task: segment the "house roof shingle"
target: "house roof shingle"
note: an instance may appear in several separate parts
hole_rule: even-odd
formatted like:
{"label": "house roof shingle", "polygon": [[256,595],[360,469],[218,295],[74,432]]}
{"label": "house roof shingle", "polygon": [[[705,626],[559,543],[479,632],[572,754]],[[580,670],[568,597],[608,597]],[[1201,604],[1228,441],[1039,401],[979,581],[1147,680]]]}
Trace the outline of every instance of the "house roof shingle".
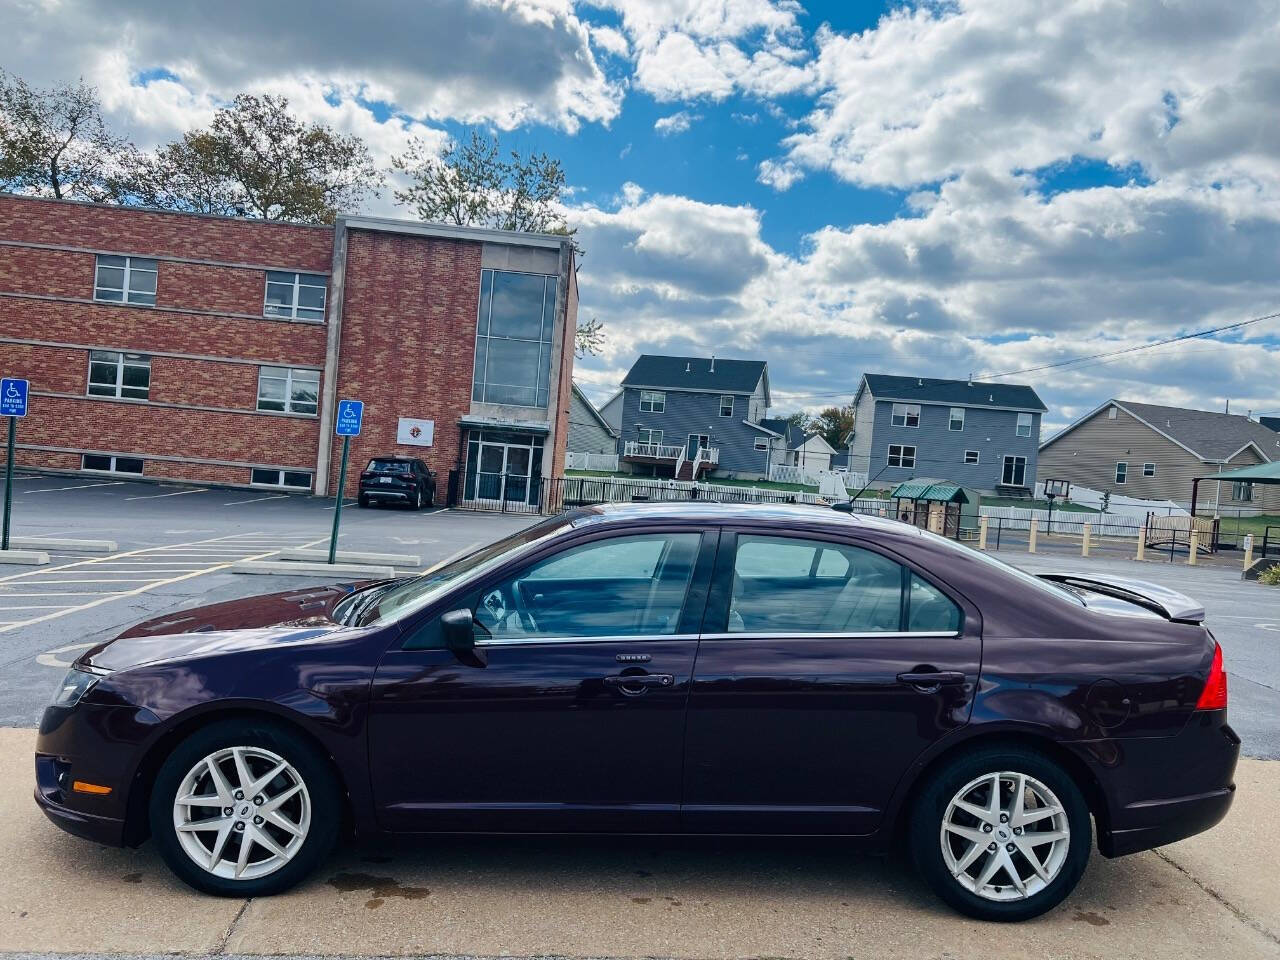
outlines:
{"label": "house roof shingle", "polygon": [[624,386],[672,388],[751,394],[767,371],[767,363],[763,361],[700,357],[684,357],[653,355],[640,355],[622,382]]}
{"label": "house roof shingle", "polygon": [[763,418],[759,421],[759,425],[783,437],[789,450],[800,447],[811,434],[807,434],[804,430],[785,418]]}
{"label": "house roof shingle", "polygon": [[1046,407],[1032,387],[1025,385],[959,380],[924,378],[866,373],[864,379],[873,398],[964,405],[973,407],[988,406],[1034,411],[1046,411]]}
{"label": "house roof shingle", "polygon": [[1120,400],[1113,400],[1102,406],[1097,413],[1111,404],[1121,407],[1205,460],[1210,461],[1224,460],[1237,452],[1251,441],[1257,445],[1266,459],[1273,460],[1280,459],[1280,436],[1262,424],[1243,415],[1214,412]]}

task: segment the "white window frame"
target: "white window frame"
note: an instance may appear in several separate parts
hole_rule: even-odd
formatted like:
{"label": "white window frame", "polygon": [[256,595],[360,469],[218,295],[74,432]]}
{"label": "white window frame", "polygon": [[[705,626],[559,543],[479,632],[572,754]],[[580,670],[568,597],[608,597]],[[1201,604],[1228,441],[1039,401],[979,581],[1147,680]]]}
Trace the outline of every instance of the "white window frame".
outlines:
{"label": "white window frame", "polygon": [[1031,437],[1034,424],[1033,414],[1028,413],[1018,413],[1015,429],[1016,436],[1026,438]]}
{"label": "white window frame", "polygon": [[754,441],[754,449],[757,451],[767,451],[769,447],[768,439],[763,437],[757,437]]}
{"label": "white window frame", "polygon": [[[284,270],[278,271],[265,271],[263,317],[282,318],[314,323],[323,323],[327,304],[327,283],[323,275]],[[271,279],[273,275],[293,275],[291,303],[285,304],[272,304],[267,299],[271,284],[284,285],[284,281]],[[322,302],[319,308],[300,306],[300,291],[303,286],[322,290]],[[319,284],[313,283],[301,284],[302,276],[315,277],[323,281]],[[318,309],[320,316],[299,316],[299,310],[312,312]]]}
{"label": "white window frame", "polygon": [[1128,466],[1128,461],[1117,461],[1115,465],[1114,482],[1117,485],[1123,485],[1127,484]]}
{"label": "white window frame", "polygon": [[[97,254],[95,262],[94,300],[98,302],[123,304],[127,305],[155,307],[158,290],[158,261],[153,258],[113,254]],[[131,291],[131,281],[133,274],[151,273],[156,275],[155,288],[153,292],[138,291]],[[99,282],[100,271],[104,267],[111,269],[122,269],[122,287],[107,286]],[[99,296],[101,290],[121,293],[120,299]],[[103,257],[124,260],[123,264],[103,263]],[[134,296],[144,298],[137,301]],[[144,267],[140,264],[152,264]]]}
{"label": "white window frame", "polygon": [[895,402],[891,409],[891,426],[919,429],[921,410],[921,405]]}
{"label": "white window frame", "polygon": [[951,407],[949,412],[948,431],[959,432],[964,430],[965,422],[965,408],[961,407]]}
{"label": "white window frame", "polygon": [[[271,489],[309,491],[314,487],[314,472],[301,469],[251,468],[250,481],[250,486],[255,487]],[[307,484],[303,486],[284,483],[284,474],[298,474],[307,476],[309,480]],[[265,473],[276,473],[276,482],[270,483],[252,479],[255,473]]]}
{"label": "white window frame", "polygon": [[[664,431],[660,428],[637,427],[637,441],[642,444],[661,445],[663,441]],[[647,433],[648,439],[644,438]]]}
{"label": "white window frame", "polygon": [[1108,418],[1113,420],[1117,418],[1118,408],[1113,405],[1109,407],[1108,412]]}
{"label": "white window frame", "polygon": [[[121,399],[141,403],[149,402],[151,371],[151,355],[108,350],[90,350],[88,366],[86,373],[86,396],[98,399]],[[148,384],[146,388],[146,396],[138,397],[123,394],[125,387],[123,380],[125,367],[146,367],[148,374]],[[94,383],[92,377],[94,363],[105,365],[111,362],[94,358],[94,354],[112,354],[116,357],[115,364],[116,373],[114,385]],[[94,386],[106,388],[112,386],[115,392],[108,394],[91,392]],[[142,389],[137,387],[129,387],[130,391]],[[131,362],[128,357],[140,358]]]}
{"label": "white window frame", "polygon": [[[723,417],[733,417],[734,399],[733,395],[721,395],[720,400],[719,416]],[[727,402],[727,411],[726,408],[726,400]]]}
{"label": "white window frame", "polygon": [[1156,476],[1156,464],[1151,462],[1144,462],[1142,470],[1142,477],[1152,477]]}
{"label": "white window frame", "polygon": [[[283,413],[299,416],[318,416],[320,397],[320,372],[309,368],[295,368],[264,365],[258,367],[259,375],[256,404],[256,411],[267,413]],[[316,410],[312,411],[293,409],[292,384],[297,373],[315,374],[316,380]],[[282,402],[271,398],[263,398],[262,385],[264,376],[272,380],[283,379],[277,374],[267,374],[266,371],[284,371],[285,388],[283,401],[284,411],[261,407],[264,400],[271,403]]]}
{"label": "white window frame", "polygon": [[[1025,455],[1005,454],[1002,461],[1001,485],[1008,486],[1026,486],[1026,470],[1028,463],[1028,459]],[[1015,473],[1019,459],[1022,461],[1022,484],[1016,484],[1011,481],[1006,484],[1005,480],[1006,468],[1008,468],[1011,460]]]}
{"label": "white window frame", "polygon": [[[886,462],[889,467],[908,469],[916,469],[917,449],[915,445],[889,444],[886,455]],[[898,463],[894,463],[895,456],[892,451],[897,448],[899,452],[896,457]],[[911,451],[910,456],[906,454],[907,449]]]}
{"label": "white window frame", "polygon": [[665,412],[665,392],[660,391],[640,390],[639,410],[643,413],[655,413],[660,414]]}
{"label": "white window frame", "polygon": [[[975,465],[980,464],[980,450],[965,450],[962,458],[962,462],[967,465]],[[972,459],[970,459],[970,455],[972,455]]]}
{"label": "white window frame", "polygon": [[[81,454],[81,470],[93,473],[110,473],[131,476],[143,476],[145,468],[145,458],[140,457],[99,454]],[[123,471],[117,470],[117,460],[136,460],[144,466],[138,471]],[[85,457],[106,457],[109,461],[109,465],[106,469],[85,466]]]}
{"label": "white window frame", "polygon": [[1232,500],[1238,502],[1253,502],[1253,490],[1254,484],[1249,481],[1232,481]]}

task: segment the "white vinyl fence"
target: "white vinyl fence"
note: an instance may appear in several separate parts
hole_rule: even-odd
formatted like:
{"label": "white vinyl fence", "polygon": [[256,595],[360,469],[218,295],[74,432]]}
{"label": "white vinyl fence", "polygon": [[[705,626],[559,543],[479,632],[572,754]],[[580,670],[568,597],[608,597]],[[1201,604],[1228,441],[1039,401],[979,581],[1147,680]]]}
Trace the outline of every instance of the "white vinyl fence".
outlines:
{"label": "white vinyl fence", "polygon": [[[828,507],[838,499],[806,491],[787,491],[768,488],[638,477],[566,477],[563,481],[563,504],[643,501],[678,502],[701,500],[713,502],[763,503],[796,503]],[[890,516],[891,505],[888,501],[872,498],[861,498],[855,502],[855,511]]]}
{"label": "white vinyl fence", "polygon": [[568,451],[566,455],[565,468],[571,470],[583,470],[617,472],[619,465],[619,458],[616,453],[608,454]]}

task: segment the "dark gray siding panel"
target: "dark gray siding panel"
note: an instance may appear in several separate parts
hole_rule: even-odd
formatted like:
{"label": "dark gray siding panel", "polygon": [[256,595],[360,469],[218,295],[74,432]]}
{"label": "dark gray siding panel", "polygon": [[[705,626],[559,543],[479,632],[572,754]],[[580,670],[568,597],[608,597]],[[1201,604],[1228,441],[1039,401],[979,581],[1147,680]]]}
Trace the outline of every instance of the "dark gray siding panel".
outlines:
{"label": "dark gray siding panel", "polygon": [[686,444],[691,434],[708,436],[710,445],[719,449],[719,472],[738,473],[762,476],[766,474],[767,451],[755,451],[754,439],[762,434],[741,422],[746,418],[749,396],[735,395],[733,417],[719,416],[720,394],[693,392],[667,391],[664,413],[640,412],[640,389],[626,387],[623,398],[621,434],[617,450],[622,454],[624,442],[637,440],[639,427],[663,430],[663,444]]}

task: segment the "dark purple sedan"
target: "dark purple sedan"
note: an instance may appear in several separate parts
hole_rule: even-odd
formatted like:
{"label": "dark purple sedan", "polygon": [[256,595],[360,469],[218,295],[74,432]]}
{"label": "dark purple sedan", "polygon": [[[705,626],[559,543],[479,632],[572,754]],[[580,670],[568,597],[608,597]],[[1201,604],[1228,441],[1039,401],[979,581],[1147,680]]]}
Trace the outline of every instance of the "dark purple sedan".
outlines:
{"label": "dark purple sedan", "polygon": [[43,718],[36,754],[36,801],[57,825],[98,842],[137,845],[150,835],[175,874],[202,891],[243,897],[277,893],[300,881],[328,855],[338,835],[439,832],[773,834],[841,836],[879,851],[905,839],[922,874],[942,899],[970,915],[995,920],[1027,919],[1057,905],[1077,885],[1090,855],[1092,817],[1101,853],[1111,858],[1175,841],[1216,825],[1231,806],[1239,740],[1227,723],[1222,655],[1193,601],[1145,582],[1031,577],[977,551],[906,525],[813,509],[688,504],[590,508],[554,518],[416,578],[295,591],[190,610],[140,625],[79,658]]}

